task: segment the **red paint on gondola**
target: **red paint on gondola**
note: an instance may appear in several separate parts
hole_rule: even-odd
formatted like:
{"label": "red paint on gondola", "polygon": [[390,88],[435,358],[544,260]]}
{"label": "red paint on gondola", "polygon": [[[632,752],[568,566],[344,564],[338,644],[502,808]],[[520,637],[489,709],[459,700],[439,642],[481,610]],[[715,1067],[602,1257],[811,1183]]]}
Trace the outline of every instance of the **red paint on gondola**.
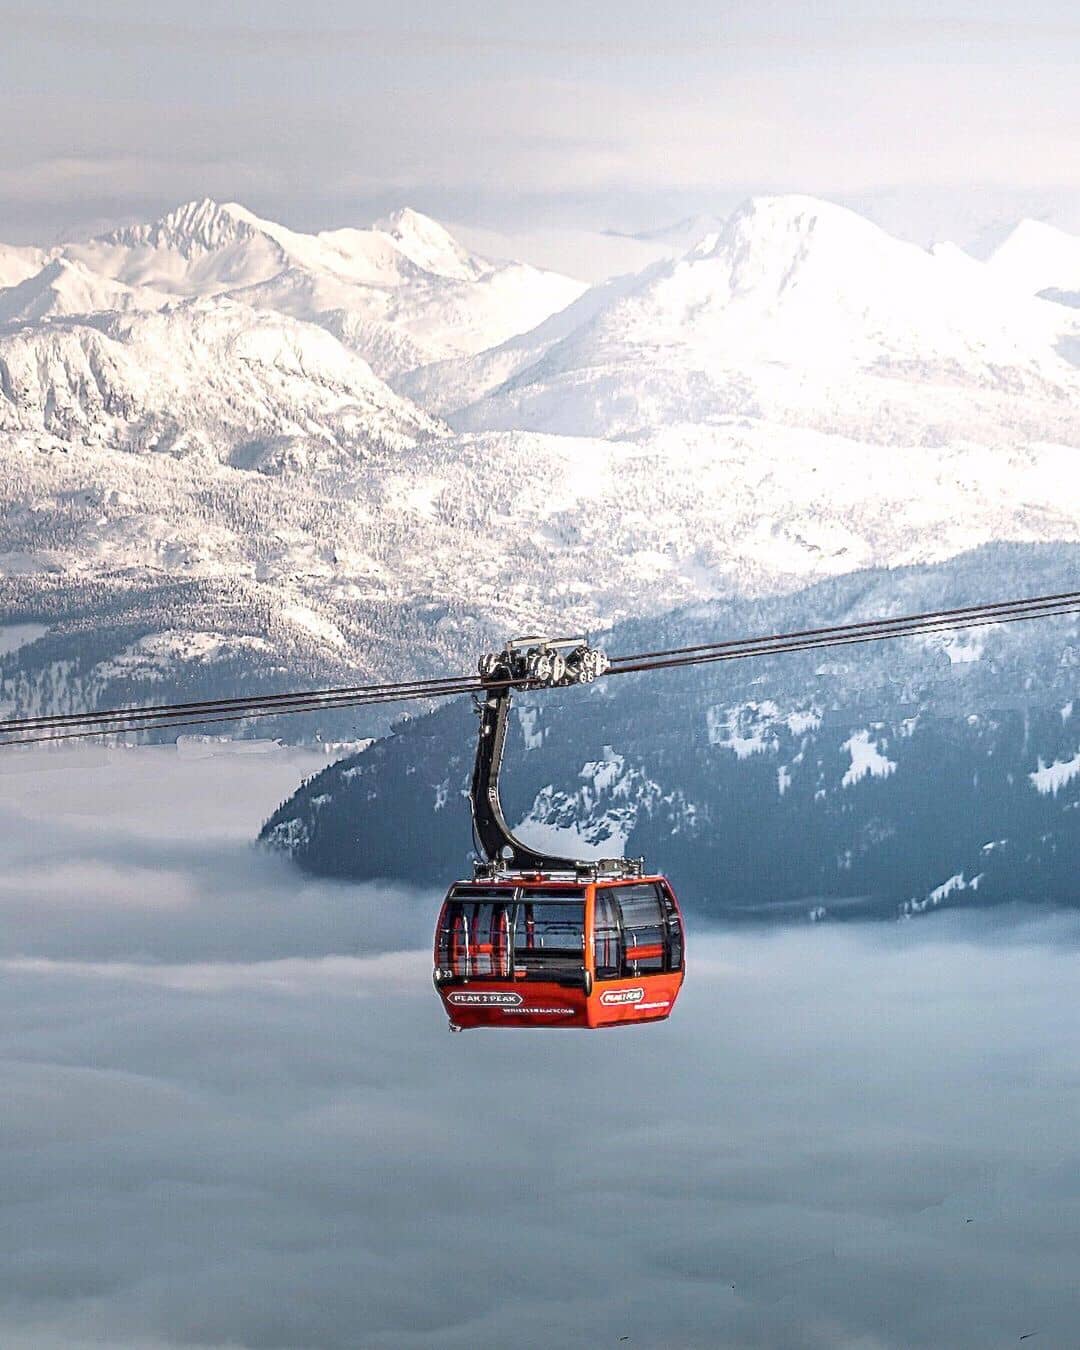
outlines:
{"label": "red paint on gondola", "polygon": [[673,1009],[684,979],[685,941],[680,909],[669,883],[662,876],[570,882],[532,875],[499,877],[499,882],[463,881],[452,887],[440,912],[435,941],[435,983],[453,1028],[561,1026],[595,1028],[663,1020]]}

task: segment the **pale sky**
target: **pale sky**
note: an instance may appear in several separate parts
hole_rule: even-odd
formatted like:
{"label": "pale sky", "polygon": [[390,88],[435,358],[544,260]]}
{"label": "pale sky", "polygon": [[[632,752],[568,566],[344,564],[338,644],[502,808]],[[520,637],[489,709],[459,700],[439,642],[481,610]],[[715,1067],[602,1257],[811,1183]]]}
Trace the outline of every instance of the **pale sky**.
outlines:
{"label": "pale sky", "polygon": [[[301,228],[356,222],[405,202],[444,218],[506,228],[571,225],[641,230],[692,212],[725,210],[751,191],[806,191],[921,219],[956,214],[979,229],[1008,214],[1041,214],[1073,227],[1080,185],[1080,23],[1067,0],[1020,5],[909,0],[901,17],[886,0],[745,0],[655,4],[654,0],[546,0],[542,5],[489,0],[400,1],[392,5],[336,0],[239,0],[227,6],[195,0],[174,8],[132,0],[0,0],[0,104],[6,152],[0,160],[0,238],[46,240],[120,219],[147,217],[194,196],[234,199]],[[941,232],[934,220],[910,228]]]}

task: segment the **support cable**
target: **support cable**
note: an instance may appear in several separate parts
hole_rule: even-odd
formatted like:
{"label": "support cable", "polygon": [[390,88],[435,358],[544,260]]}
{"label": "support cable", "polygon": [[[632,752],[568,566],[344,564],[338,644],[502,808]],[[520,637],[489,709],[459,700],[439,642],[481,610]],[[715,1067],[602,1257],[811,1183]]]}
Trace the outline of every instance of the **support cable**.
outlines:
{"label": "support cable", "polygon": [[[374,705],[433,700],[513,685],[512,681],[482,682],[478,676],[463,675],[388,683],[345,686],[309,691],[194,701],[0,720],[0,746],[197,726]],[[756,637],[646,652],[613,658],[605,677],[846,646],[1080,613],[1080,590],[1032,598],[994,602]]]}

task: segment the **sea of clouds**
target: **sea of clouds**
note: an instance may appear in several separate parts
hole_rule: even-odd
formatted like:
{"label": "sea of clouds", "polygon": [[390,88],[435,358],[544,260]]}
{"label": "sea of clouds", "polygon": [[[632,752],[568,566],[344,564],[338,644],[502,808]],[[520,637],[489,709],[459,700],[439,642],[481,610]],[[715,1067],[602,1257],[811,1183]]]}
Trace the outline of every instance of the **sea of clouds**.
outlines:
{"label": "sea of clouds", "polygon": [[940,916],[904,925],[728,933],[691,927],[688,982],[670,1023],[598,1034],[523,1030],[450,1036],[430,982],[430,933],[438,897],[312,881],[249,845],[263,817],[321,757],[273,748],[246,753],[194,746],[0,753],[0,1343],[7,1349],[211,1347],[494,1350],[563,1347],[915,1349],[1069,1344],[1080,1338],[1080,927],[1071,917]]}

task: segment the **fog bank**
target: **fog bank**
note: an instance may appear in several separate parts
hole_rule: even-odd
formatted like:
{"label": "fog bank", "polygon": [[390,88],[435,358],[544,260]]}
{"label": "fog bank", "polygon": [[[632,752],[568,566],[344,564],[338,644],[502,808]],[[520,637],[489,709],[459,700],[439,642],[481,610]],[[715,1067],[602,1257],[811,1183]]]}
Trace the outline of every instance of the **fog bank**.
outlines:
{"label": "fog bank", "polygon": [[1072,1343],[1080,1331],[1080,1191],[1077,1142],[1080,979],[1076,921],[955,916],[895,926],[796,929],[767,935],[690,931],[688,982],[670,1023],[603,1034],[522,1030],[449,1036],[429,979],[434,898],[309,883],[247,845],[261,818],[305,767],[294,752],[191,760],[157,749],[52,754],[0,761],[0,1332],[4,1347],[373,1347],[377,1350],[584,1347],[953,1347]]}

